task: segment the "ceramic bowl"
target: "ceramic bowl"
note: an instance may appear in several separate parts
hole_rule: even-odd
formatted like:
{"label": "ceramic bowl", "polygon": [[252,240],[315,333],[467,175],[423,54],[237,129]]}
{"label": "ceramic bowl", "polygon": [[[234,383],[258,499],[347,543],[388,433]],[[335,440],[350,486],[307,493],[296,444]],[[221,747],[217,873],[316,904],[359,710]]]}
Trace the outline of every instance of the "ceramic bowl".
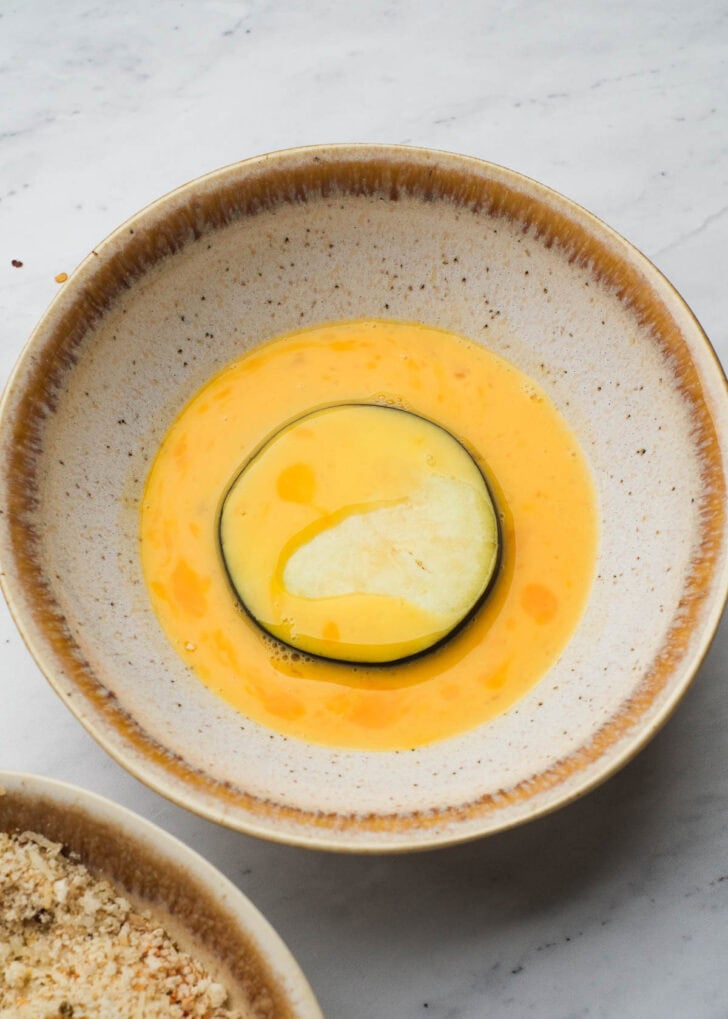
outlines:
{"label": "ceramic bowl", "polygon": [[110,801],[70,785],[35,776],[0,771],[0,832],[34,831],[76,853],[93,874],[109,879],[138,909],[150,909],[182,948],[201,961],[226,988],[243,1014],[268,1019],[323,1019],[311,990],[293,957],[271,926],[239,890],[196,853],[158,827]]}
{"label": "ceramic bowl", "polygon": [[[446,844],[507,828],[573,800],[623,765],[663,723],[687,688],[714,633],[726,594],[725,448],[728,417],[724,378],[700,326],[675,290],[645,257],[592,215],[547,188],[506,169],[461,156],[394,146],[333,146],[279,152],[218,170],[163,197],[121,226],[80,265],[46,313],[21,358],[4,396],[0,469],[0,543],[6,598],[36,661],[72,712],[122,765],[159,792],[209,819],[267,838],[333,850],[394,851]],[[423,321],[487,344],[538,381],[570,424],[588,458],[598,493],[601,531],[596,579],[582,621],[558,663],[514,708],[481,728],[409,753],[337,751],[287,738],[246,722],[190,675],[161,632],[146,598],[138,556],[138,505],[151,459],[172,419],[211,374],[257,343],[307,324],[364,316]]]}

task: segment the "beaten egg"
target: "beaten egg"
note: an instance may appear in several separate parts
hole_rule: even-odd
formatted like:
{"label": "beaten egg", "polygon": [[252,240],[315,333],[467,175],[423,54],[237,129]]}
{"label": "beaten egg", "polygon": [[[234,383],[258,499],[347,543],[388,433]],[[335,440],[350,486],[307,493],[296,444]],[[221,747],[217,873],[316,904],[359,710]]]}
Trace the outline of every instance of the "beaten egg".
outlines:
{"label": "beaten egg", "polygon": [[361,320],[313,327],[260,345],[217,374],[185,407],[165,436],[149,475],[141,511],[141,559],[150,599],[169,640],[198,678],[246,717],[286,735],[324,745],[375,750],[407,749],[444,739],[484,723],[509,708],[541,679],[566,645],[582,614],[594,573],[597,545],[595,494],[586,461],[572,432],[539,386],[502,357],[457,335],[416,323]]}

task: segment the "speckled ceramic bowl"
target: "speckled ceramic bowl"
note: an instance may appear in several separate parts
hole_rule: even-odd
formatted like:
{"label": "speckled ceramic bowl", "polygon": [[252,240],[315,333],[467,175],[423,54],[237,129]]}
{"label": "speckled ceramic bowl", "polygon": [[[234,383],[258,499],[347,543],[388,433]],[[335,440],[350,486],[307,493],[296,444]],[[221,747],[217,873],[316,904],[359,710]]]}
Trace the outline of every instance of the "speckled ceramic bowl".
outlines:
{"label": "speckled ceramic bowl", "polygon": [[116,804],[78,788],[36,776],[0,771],[0,832],[34,831],[74,851],[92,872],[113,882],[139,909],[149,908],[180,946],[205,965],[228,990],[232,1002],[253,1019],[322,1019],[322,1014],[301,971],[283,942],[247,898],[211,865],[166,832]]}
{"label": "speckled ceramic bowl", "polygon": [[[674,289],[638,251],[587,212],[555,193],[508,170],[465,157],[407,148],[344,146],[282,152],[221,169],[158,200],[111,235],[76,270],[35,331],[4,396],[0,480],[0,539],[5,593],[28,645],[57,692],[98,741],[132,773],[169,798],[223,824],[272,839],[331,849],[385,851],[447,844],[512,826],[570,801],[623,765],[663,723],[686,689],[717,626],[726,591],[725,449],[728,415],[724,378],[699,325]],[[331,752],[246,724],[192,676],[168,644],[147,602],[138,559],[138,504],[150,461],[172,418],[212,373],[255,343],[302,325],[362,316],[423,320],[487,344],[538,380],[573,427],[594,471],[600,507],[601,539],[598,573],[584,617],[563,656],[536,688],[505,715],[459,737],[406,753]]]}

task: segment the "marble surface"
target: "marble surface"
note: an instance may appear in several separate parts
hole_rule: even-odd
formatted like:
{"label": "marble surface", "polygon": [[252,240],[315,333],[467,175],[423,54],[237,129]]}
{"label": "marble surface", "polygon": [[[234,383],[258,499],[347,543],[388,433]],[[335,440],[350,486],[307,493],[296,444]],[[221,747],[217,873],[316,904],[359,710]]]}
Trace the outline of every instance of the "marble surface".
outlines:
{"label": "marble surface", "polygon": [[[534,0],[331,3],[258,0],[127,0],[123,5],[90,0],[5,0],[0,6],[0,369],[3,380],[57,285],[53,276],[71,269],[111,228],[152,199],[208,169],[267,150],[321,141],[408,142],[485,157],[539,179],[596,212],[651,257],[688,300],[724,361],[728,360],[728,296],[724,268],[728,234],[728,8],[722,0],[615,0],[610,4]],[[487,1017],[725,1017],[728,1013],[725,961],[728,944],[728,694],[728,625],[723,625],[693,687],[668,725],[633,763],[593,794],[553,816],[487,841],[411,857],[338,857],[267,844],[217,828],[167,803],[125,774],[90,738],[50,691],[2,607],[0,611],[0,767],[39,772],[85,786],[132,807],[195,846],[231,877],[267,915],[298,957],[329,1019],[479,1019]]]}

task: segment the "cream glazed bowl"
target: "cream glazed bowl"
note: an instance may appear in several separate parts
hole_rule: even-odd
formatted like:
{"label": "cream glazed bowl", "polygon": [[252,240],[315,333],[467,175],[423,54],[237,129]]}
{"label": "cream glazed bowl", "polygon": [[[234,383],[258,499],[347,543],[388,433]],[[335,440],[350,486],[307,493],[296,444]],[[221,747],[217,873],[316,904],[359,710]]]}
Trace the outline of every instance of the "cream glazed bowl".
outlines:
{"label": "cream glazed bowl", "polygon": [[[589,790],[625,763],[665,721],[693,678],[717,625],[726,595],[725,463],[728,410],[724,377],[703,332],[680,296],[642,254],[588,212],[539,184],[501,167],[462,156],[398,146],[348,145],[290,150],[242,162],[193,181],[152,204],[113,233],[75,271],[34,332],[6,389],[2,410],[0,541],[4,590],[18,625],[43,672],[77,718],[125,768],[171,800],[227,826],[275,840],[331,850],[396,851],[443,845],[502,830],[552,810]],[[139,505],[150,463],[172,419],[211,375],[255,344],[302,326],[363,317],[420,321],[486,344],[539,382],[574,431],[590,464],[599,503],[600,541],[596,575],[582,620],[559,661],[513,709],[465,734],[404,753],[333,750],[279,735],[242,717],[200,684],[169,645],[148,603],[139,562]]]}
{"label": "cream glazed bowl", "polygon": [[135,911],[150,910],[153,920],[164,927],[177,946],[200,964],[229,994],[228,1005],[249,1019],[322,1019],[322,1014],[306,980],[285,944],[251,902],[212,865],[166,832],[121,806],[74,786],[32,775],[0,771],[0,833],[19,834],[30,831],[61,845],[96,877],[110,881],[128,900]]}

